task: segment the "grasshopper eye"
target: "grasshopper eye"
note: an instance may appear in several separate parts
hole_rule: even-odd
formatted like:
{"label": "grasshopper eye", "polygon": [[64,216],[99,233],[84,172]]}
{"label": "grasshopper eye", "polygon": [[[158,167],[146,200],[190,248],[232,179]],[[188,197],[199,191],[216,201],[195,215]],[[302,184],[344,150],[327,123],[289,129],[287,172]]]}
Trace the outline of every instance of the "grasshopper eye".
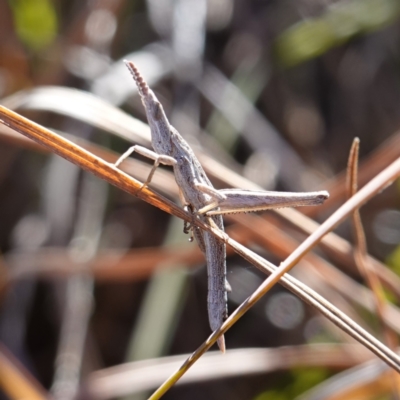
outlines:
{"label": "grasshopper eye", "polygon": [[154,107],[154,118],[158,121],[162,119],[163,119],[164,115],[163,109],[161,104],[157,102]]}

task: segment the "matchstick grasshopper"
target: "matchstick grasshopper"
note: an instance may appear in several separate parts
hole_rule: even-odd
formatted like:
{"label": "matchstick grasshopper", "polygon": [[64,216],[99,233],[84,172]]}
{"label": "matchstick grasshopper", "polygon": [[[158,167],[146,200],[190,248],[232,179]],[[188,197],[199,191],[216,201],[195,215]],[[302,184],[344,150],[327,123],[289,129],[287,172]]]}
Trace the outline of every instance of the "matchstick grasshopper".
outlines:
{"label": "matchstick grasshopper", "polygon": [[[162,106],[139,72],[137,68],[132,62],[125,62],[135,81],[144,106],[151,131],[151,139],[153,151],[137,145],[132,147],[119,158],[115,165],[118,166],[134,151],[155,161],[154,165],[143,187],[149,184],[155,171],[159,164],[172,166],[183,206],[203,222],[215,224],[220,230],[224,230],[222,214],[265,210],[273,208],[319,205],[330,196],[326,191],[298,193],[228,189],[217,190],[212,185],[195,155],[188,144],[174,127],[170,125]],[[213,331],[219,328],[228,315],[227,304],[227,293],[231,288],[226,279],[226,253],[225,244],[218,240],[210,233],[191,226],[193,234],[206,257],[208,277],[208,311],[210,327]],[[218,340],[220,351],[225,352],[225,341],[222,335]]]}

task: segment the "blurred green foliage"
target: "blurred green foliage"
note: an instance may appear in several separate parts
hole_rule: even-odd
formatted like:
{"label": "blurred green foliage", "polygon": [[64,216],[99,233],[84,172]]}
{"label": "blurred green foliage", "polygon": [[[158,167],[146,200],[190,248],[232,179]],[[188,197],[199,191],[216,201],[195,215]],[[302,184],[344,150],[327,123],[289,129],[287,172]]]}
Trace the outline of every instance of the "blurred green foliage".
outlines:
{"label": "blurred green foliage", "polygon": [[294,369],[291,373],[291,382],[283,388],[276,390],[268,390],[258,395],[254,400],[291,400],[328,378],[330,374],[327,369],[321,368],[304,368],[300,369]]}
{"label": "blurred green foliage", "polygon": [[400,2],[397,0],[354,0],[335,4],[329,7],[327,12],[321,17],[302,21],[283,32],[277,39],[275,48],[278,61],[285,67],[290,67],[316,57],[324,53],[334,46],[338,46],[352,37],[356,35],[363,34],[375,31],[390,24],[398,18],[400,14]]}
{"label": "blurred green foliage", "polygon": [[395,248],[395,249],[389,256],[386,263],[389,265],[396,274],[400,275],[400,245]]}
{"label": "blurred green foliage", "polygon": [[58,28],[58,20],[54,5],[50,0],[8,0],[13,13],[15,28],[16,33],[24,44],[31,50],[35,52],[39,51],[46,47],[53,42],[56,36]]}

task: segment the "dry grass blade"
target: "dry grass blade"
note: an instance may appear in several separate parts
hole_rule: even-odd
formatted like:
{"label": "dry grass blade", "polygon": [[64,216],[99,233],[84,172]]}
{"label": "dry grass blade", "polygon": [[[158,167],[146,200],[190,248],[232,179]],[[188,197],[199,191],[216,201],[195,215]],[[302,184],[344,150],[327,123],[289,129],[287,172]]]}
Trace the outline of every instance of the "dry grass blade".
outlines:
{"label": "dry grass blade", "polygon": [[[321,287],[326,285],[331,287],[335,293],[339,293],[344,297],[349,299],[353,303],[373,313],[375,310],[373,295],[371,291],[347,275],[336,268],[330,263],[319,255],[314,253],[309,253],[302,259],[302,263],[297,267],[301,269],[301,274],[303,282],[309,275],[311,279],[308,279],[310,287],[321,292]],[[242,215],[239,214],[230,216],[232,220],[240,222],[243,233],[250,240],[272,252],[278,257],[284,259],[299,246],[300,242],[282,230],[258,217],[253,215]],[[400,333],[400,310],[396,307],[392,305],[388,305],[385,315],[385,321],[395,330]]]}
{"label": "dry grass blade", "polygon": [[[393,349],[397,348],[398,343],[396,335],[390,328],[385,321],[385,298],[383,289],[371,263],[368,262],[367,257],[367,246],[363,227],[360,214],[358,210],[355,210],[352,216],[352,220],[356,245],[354,254],[356,263],[361,273],[367,281],[370,288],[375,298],[375,303],[377,314],[384,329],[384,333],[386,338],[387,344]],[[348,164],[348,171],[347,188],[349,197],[354,196],[357,191],[358,185],[358,169],[359,139],[355,138],[350,152]]]}
{"label": "dry grass blade", "polygon": [[[357,171],[359,185],[363,185],[373,178],[377,174],[400,156],[400,132],[397,131],[376,148],[357,165],[358,173]],[[330,181],[324,183],[324,187],[330,194],[330,198],[319,207],[317,209],[312,207],[305,207],[301,209],[303,213],[310,217],[329,209],[334,205],[344,201],[347,198],[346,193],[346,184],[347,177],[345,172],[341,173]]]}
{"label": "dry grass blade", "polygon": [[[357,208],[352,215],[352,221],[356,245],[354,255],[357,266],[361,274],[366,280],[374,296],[375,308],[382,327],[386,343],[392,349],[396,349],[398,342],[396,333],[388,324],[385,318],[385,312],[386,306],[384,292],[381,284],[372,266],[367,260],[367,243],[359,210]],[[360,140],[355,137],[350,151],[348,163],[347,180],[347,187],[348,197],[354,196],[358,188],[358,163]],[[391,380],[392,384],[392,393],[394,398],[399,399],[399,381],[393,371]]]}
{"label": "dry grass blade", "polygon": [[40,400],[49,399],[45,391],[30,373],[16,360],[11,356],[5,348],[0,347],[0,386],[5,393],[13,400],[25,399],[34,400]]}
{"label": "dry grass blade", "polygon": [[54,112],[80,120],[94,126],[108,131],[127,140],[133,140],[144,145],[148,144],[150,139],[150,133],[148,125],[131,116],[97,97],[87,92],[75,89],[53,86],[55,87],[40,87],[21,91],[1,100],[3,106],[12,109],[28,109]]}
{"label": "dry grass blade", "polygon": [[49,247],[37,250],[34,254],[27,252],[13,252],[5,258],[8,273],[4,273],[6,279],[10,281],[26,278],[34,274],[47,279],[59,277],[64,278],[80,272],[90,272],[96,280],[112,282],[124,281],[125,282],[139,280],[147,278],[153,274],[159,264],[164,263],[169,266],[173,265],[177,266],[184,263],[194,267],[200,264],[204,258],[199,249],[190,247],[169,246],[165,248],[154,247],[133,249],[128,252],[113,250],[100,251],[92,260],[85,265],[76,262],[70,257],[70,253],[63,248]]}
{"label": "dry grass blade", "polygon": [[[345,266],[354,264],[353,249],[350,243],[334,233],[333,231],[323,238],[320,245],[323,249],[332,259]],[[400,300],[400,281],[399,277],[382,263],[368,254],[366,253],[367,261],[373,265],[379,277],[388,289],[389,288]],[[304,232],[310,234],[317,229],[319,225],[311,219],[304,216],[294,209],[278,209],[274,211],[291,222],[296,226],[301,223]],[[270,215],[267,215],[263,218],[270,222],[273,218]]]}
{"label": "dry grass blade", "polygon": [[[282,265],[278,272],[273,265],[217,230],[199,221],[194,222],[202,229],[213,232],[216,237],[227,242],[235,251],[257,267],[273,273],[255,293],[231,315],[219,331],[214,332],[208,340],[188,361],[174,376],[174,382],[216,341],[218,337],[231,327],[254,303],[280,279],[283,274],[297,263],[300,258],[308,251],[331,229],[339,223],[353,211],[393,181],[400,173],[400,161],[399,159],[367,185],[343,206],[297,249]],[[141,191],[141,184],[115,167],[65,139],[3,107],[0,107],[0,122],[46,146],[56,153],[107,181],[121,189],[138,197],[161,209],[187,221],[191,222],[191,216],[172,203],[146,188]],[[283,284],[307,302],[319,310],[333,322],[350,334],[396,370],[400,371],[400,360],[398,356],[369,334],[320,296],[290,276],[286,276],[281,279]],[[162,391],[166,390],[164,385]]]}
{"label": "dry grass blade", "polygon": [[171,213],[190,222],[191,216],[173,203],[147,188],[143,188],[141,183],[118,169],[112,164],[108,163],[103,160],[66,139],[4,107],[0,105],[0,122],[25,136],[46,147],[55,153],[86,170],[103,179],[115,186],[125,191],[142,199],[166,212]]}
{"label": "dry grass blade", "polygon": [[[257,348],[235,349],[229,351],[222,358],[220,352],[208,352],[193,368],[189,374],[185,375],[178,383],[185,384],[248,375],[258,373],[264,374],[280,370],[286,370],[294,367],[298,368],[303,365],[309,367],[323,366],[327,368],[349,368],[370,359],[369,355],[361,345],[339,344],[311,344],[313,345],[290,346],[275,348]],[[102,400],[139,393],[157,387],[160,383],[169,373],[177,368],[187,356],[182,355],[144,360],[124,364],[96,371],[90,374],[82,389],[81,393],[88,393],[91,399]]]}

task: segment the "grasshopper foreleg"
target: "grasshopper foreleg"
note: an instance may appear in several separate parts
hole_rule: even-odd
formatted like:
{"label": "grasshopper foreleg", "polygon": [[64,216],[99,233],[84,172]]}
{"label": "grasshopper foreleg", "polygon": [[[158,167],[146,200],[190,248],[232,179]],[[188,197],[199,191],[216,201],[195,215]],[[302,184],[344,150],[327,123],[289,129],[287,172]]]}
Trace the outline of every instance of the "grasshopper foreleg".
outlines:
{"label": "grasshopper foreleg", "polygon": [[119,158],[114,165],[117,167],[119,167],[123,161],[127,158],[134,152],[136,152],[147,158],[154,160],[153,166],[146,180],[143,184],[141,189],[148,185],[151,181],[157,167],[161,164],[172,166],[176,165],[176,160],[172,157],[165,155],[160,155],[144,147],[137,145],[131,147],[124,153]]}

